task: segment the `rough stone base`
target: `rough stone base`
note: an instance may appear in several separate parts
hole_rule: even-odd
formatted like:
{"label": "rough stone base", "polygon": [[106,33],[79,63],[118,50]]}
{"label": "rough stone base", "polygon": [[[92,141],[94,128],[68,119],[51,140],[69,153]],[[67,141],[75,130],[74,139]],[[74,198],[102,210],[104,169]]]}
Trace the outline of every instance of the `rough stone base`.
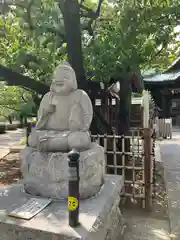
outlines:
{"label": "rough stone base", "polygon": [[21,205],[27,201],[29,197],[21,191],[21,185],[12,185],[11,187],[4,189],[0,189],[0,240],[23,240],[27,239],[40,240],[74,240],[78,239],[91,240],[121,240],[121,233],[123,226],[123,220],[119,208],[119,195],[123,185],[123,179],[119,176],[112,176],[106,175],[105,180],[105,184],[100,193],[97,197],[90,199],[80,201],[80,226],[74,229],[68,226],[68,221],[67,202],[54,202],[29,221],[19,219],[7,216],[7,212],[20,205]]}
{"label": "rough stone base", "polygon": [[[49,197],[57,199],[68,198],[68,170],[69,172],[67,153],[63,153],[57,152],[53,153],[47,152],[39,152],[34,149],[30,147],[26,147],[21,154],[22,162],[21,166],[21,170],[23,177],[23,182],[25,183],[25,187],[28,192],[34,195],[37,195],[45,197]],[[103,183],[104,179],[105,170],[104,149],[97,144],[93,143],[92,148],[86,151],[80,152],[79,165],[80,182],[79,186],[81,199],[88,198],[96,195],[99,191]]]}

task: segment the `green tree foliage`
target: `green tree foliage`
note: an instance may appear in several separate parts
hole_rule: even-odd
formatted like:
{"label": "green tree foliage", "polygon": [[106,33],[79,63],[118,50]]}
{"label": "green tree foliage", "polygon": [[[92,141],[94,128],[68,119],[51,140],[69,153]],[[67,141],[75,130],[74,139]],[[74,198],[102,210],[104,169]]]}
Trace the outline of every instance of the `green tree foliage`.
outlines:
{"label": "green tree foliage", "polygon": [[[81,20],[83,44],[83,48],[85,60],[86,70],[96,70],[98,80],[103,79],[107,80],[109,75],[113,72],[118,64],[140,65],[142,70],[152,67],[166,67],[168,62],[165,59],[173,60],[174,51],[169,48],[169,44],[174,45],[177,49],[176,37],[179,33],[174,33],[173,30],[180,22],[180,4],[178,0],[171,1],[163,0],[146,1],[142,0],[123,0],[103,1],[101,8],[101,12],[96,12],[98,5],[98,1],[85,0],[78,3],[81,4]],[[62,11],[64,0],[59,1],[45,0],[35,0],[19,1],[15,0],[10,4],[9,0],[9,10],[1,13],[0,23],[1,35],[0,52],[2,59],[0,60],[2,64],[10,66],[24,74],[28,75],[42,81],[48,82],[52,73],[53,68],[60,61],[67,58],[66,53],[66,39]],[[178,49],[176,55],[180,54]],[[161,59],[163,64],[160,65]]]}
{"label": "green tree foliage", "polygon": [[86,50],[87,66],[94,68],[98,75],[98,79],[103,79],[108,80],[108,76],[116,71],[118,65],[125,66],[129,65],[133,68],[140,67],[142,71],[151,68],[158,68],[156,69],[166,68],[169,63],[173,61],[180,52],[180,50],[176,41],[178,34],[180,37],[180,31],[174,32],[174,28],[180,23],[180,3],[177,1],[165,1],[153,0],[155,1],[130,0],[126,1],[113,1],[112,6],[109,1],[105,4],[104,4],[101,16],[97,21],[96,25],[97,37]]}
{"label": "green tree foliage", "polygon": [[[164,68],[179,55],[179,43],[176,39],[180,32],[174,32],[174,28],[180,24],[180,4],[178,0],[120,0],[95,0],[79,0],[80,9],[83,50],[86,71],[91,70],[95,71],[97,80],[108,81],[111,75],[119,71],[117,67],[125,68],[130,65],[132,69],[142,68],[140,70],[145,70],[149,68]],[[23,74],[34,78],[39,81],[45,82],[49,84],[51,74],[55,66],[62,60],[67,59],[66,38],[64,26],[63,11],[63,5],[66,0],[57,1],[55,0],[21,0],[6,0],[0,7],[1,12],[0,17],[0,64],[10,67]],[[16,97],[19,110],[19,104],[23,104],[21,96],[22,91],[17,88],[13,88],[18,93]],[[3,93],[8,96],[8,90],[14,95],[14,90],[4,88]]]}
{"label": "green tree foliage", "polygon": [[32,116],[35,112],[35,106],[31,96],[28,92],[21,88],[13,86],[7,86],[3,84],[1,84],[0,87],[0,116],[5,116],[3,117],[8,118],[8,116],[12,116],[13,117],[17,116],[17,114],[22,114],[25,116]]}
{"label": "green tree foliage", "polygon": [[53,1],[48,1],[44,0],[34,1],[13,1],[8,12],[4,13],[1,17],[0,21],[1,37],[3,48],[1,48],[1,55],[3,58],[1,62],[24,74],[44,82],[48,81],[54,67],[61,59],[65,58],[65,53],[66,55],[64,44],[62,46],[64,34],[61,35],[61,28],[60,24],[62,23],[60,9],[58,12],[57,4],[52,4]]}

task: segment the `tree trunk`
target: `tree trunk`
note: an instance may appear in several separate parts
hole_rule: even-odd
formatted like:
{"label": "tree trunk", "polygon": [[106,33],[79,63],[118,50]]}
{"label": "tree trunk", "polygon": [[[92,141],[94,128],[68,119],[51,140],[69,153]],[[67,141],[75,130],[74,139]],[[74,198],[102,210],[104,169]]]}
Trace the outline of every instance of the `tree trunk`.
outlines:
{"label": "tree trunk", "polygon": [[49,86],[39,81],[37,81],[27,76],[25,76],[11,69],[4,66],[0,65],[0,81],[7,81],[8,85],[19,86],[23,87],[26,89],[31,90],[37,92],[35,93],[43,94],[43,95],[49,91]]}
{"label": "tree trunk", "polygon": [[27,118],[28,117],[24,116],[24,124],[26,127],[28,123]]}
{"label": "tree trunk", "polygon": [[9,114],[8,119],[9,123],[12,124],[12,118]]}
{"label": "tree trunk", "polygon": [[130,124],[131,106],[132,88],[132,86],[130,74],[126,76],[128,77],[122,79],[120,85],[120,104],[118,116],[119,122],[118,131],[119,135],[125,135],[129,133]]}
{"label": "tree trunk", "polygon": [[76,74],[79,89],[80,88],[84,88],[85,86],[85,73],[83,60],[82,45],[81,34],[80,13],[80,6],[78,2],[78,0],[65,0],[64,6],[64,10],[63,14],[64,18],[64,22],[66,37],[67,45],[68,59],[70,64],[74,70]]}
{"label": "tree trunk", "polygon": [[[86,81],[86,76],[84,66],[83,58],[82,43],[81,34],[80,13],[80,6],[78,2],[78,0],[65,0],[63,8],[60,6],[64,19],[65,32],[67,45],[68,59],[70,64],[75,71],[77,79],[78,85],[78,87],[88,92],[89,93],[88,85],[88,81]],[[91,132],[96,133],[101,133],[99,132],[106,133],[110,133],[111,127],[101,116],[94,108],[94,113],[93,120],[91,126]]]}
{"label": "tree trunk", "polygon": [[24,127],[23,116],[20,114],[19,118],[20,116],[20,128],[23,128]]}

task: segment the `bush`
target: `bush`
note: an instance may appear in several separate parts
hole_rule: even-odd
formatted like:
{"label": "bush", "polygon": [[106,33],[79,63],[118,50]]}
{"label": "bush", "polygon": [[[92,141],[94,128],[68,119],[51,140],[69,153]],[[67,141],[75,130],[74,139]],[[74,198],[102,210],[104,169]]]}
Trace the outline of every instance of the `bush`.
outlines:
{"label": "bush", "polygon": [[7,120],[4,116],[0,116],[0,122],[5,122]]}
{"label": "bush", "polygon": [[8,124],[6,128],[8,129],[6,130],[17,130],[17,124]]}
{"label": "bush", "polygon": [[27,137],[23,137],[20,142],[20,145],[26,145],[27,139]]}
{"label": "bush", "polygon": [[0,123],[0,134],[4,134],[6,131],[6,127],[5,123]]}

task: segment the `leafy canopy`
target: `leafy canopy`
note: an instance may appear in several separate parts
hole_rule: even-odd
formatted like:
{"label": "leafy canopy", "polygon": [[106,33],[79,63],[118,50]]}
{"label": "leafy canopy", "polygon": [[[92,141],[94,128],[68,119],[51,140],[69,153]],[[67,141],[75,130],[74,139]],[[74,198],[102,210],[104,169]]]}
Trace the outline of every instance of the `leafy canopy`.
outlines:
{"label": "leafy canopy", "polygon": [[[111,75],[115,73],[118,74],[119,69],[125,69],[129,65],[134,72],[138,69],[145,70],[150,68],[163,69],[178,56],[180,48],[178,39],[179,31],[174,32],[174,28],[180,24],[180,5],[179,0],[110,0],[84,0],[79,1],[80,7],[83,51],[86,71],[95,71],[97,80],[108,81]],[[62,60],[67,59],[66,39],[64,27],[64,22],[62,13],[64,0],[59,1],[47,0],[28,0],[24,1],[14,0],[9,0],[1,3],[0,8],[1,12],[0,17],[0,64],[6,66],[10,67],[23,74],[31,77],[39,81],[45,82],[49,84],[52,72],[55,66]],[[20,109],[20,105],[23,106],[22,93],[27,94],[26,91],[15,87],[4,87],[0,89],[2,96],[6,98],[7,109],[10,108]],[[28,99],[31,98],[29,93]]]}

